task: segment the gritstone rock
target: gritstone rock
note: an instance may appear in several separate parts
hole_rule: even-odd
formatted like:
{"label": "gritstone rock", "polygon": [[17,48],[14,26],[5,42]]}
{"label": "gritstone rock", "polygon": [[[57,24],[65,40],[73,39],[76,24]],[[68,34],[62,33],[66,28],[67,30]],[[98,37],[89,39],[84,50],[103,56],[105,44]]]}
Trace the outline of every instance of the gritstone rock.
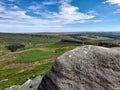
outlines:
{"label": "gritstone rock", "polygon": [[41,81],[42,77],[41,76],[37,76],[34,80],[30,80],[30,79],[26,81],[23,85],[16,85],[9,87],[11,88],[7,88],[4,90],[37,90],[38,87]]}
{"label": "gritstone rock", "polygon": [[51,69],[52,70],[49,70],[43,78],[38,88],[38,90],[120,90],[120,49],[116,48],[107,48],[95,46],[88,45],[90,46],[86,46],[78,47],[68,52],[57,58],[54,64]]}

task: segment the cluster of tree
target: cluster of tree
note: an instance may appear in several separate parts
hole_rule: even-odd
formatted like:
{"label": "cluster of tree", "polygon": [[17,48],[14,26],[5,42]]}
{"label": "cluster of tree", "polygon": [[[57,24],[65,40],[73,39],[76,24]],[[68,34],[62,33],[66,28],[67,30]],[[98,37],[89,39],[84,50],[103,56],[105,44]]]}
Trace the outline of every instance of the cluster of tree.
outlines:
{"label": "cluster of tree", "polygon": [[45,34],[47,35],[31,35],[32,37],[36,37],[49,38],[59,38],[59,36],[55,35],[49,35]]}
{"label": "cluster of tree", "polygon": [[59,42],[64,43],[69,43],[74,44],[87,45],[98,45],[98,42],[91,41],[87,41],[83,40],[84,41],[73,40],[67,39],[63,39]]}
{"label": "cluster of tree", "polygon": [[17,50],[25,47],[25,45],[21,44],[16,44],[12,45],[9,45],[5,47],[12,52],[13,52]]}
{"label": "cluster of tree", "polygon": [[109,47],[120,47],[120,44],[116,43],[103,42],[99,42],[98,45],[98,46]]}
{"label": "cluster of tree", "polygon": [[87,36],[91,38],[95,37],[96,36],[103,37],[107,37],[113,39],[120,39],[120,32],[80,32],[82,33],[69,34],[67,34],[67,35],[76,39],[80,39],[82,38],[78,36]]}
{"label": "cluster of tree", "polygon": [[82,42],[81,41],[73,40],[65,39],[63,39],[59,42],[66,43],[75,43],[82,44]]}

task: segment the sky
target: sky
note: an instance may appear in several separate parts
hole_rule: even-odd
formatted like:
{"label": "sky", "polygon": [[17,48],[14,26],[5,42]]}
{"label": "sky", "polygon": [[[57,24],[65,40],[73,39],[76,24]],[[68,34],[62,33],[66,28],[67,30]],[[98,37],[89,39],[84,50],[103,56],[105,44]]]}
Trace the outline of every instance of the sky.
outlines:
{"label": "sky", "polygon": [[91,32],[95,31],[96,32],[105,32],[116,31],[120,31],[120,0],[0,0],[0,32],[20,33],[43,32],[87,32],[85,31]]}

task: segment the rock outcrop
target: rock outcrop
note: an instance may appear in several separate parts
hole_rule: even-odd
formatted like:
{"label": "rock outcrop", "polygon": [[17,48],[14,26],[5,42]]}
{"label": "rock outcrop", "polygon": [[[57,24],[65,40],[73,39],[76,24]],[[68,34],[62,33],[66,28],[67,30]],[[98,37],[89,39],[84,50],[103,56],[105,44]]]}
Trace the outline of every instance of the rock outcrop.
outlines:
{"label": "rock outcrop", "polygon": [[42,77],[40,76],[38,76],[33,80],[30,79],[28,80],[22,85],[16,85],[9,87],[11,88],[7,88],[4,90],[37,90],[38,87],[42,79]]}
{"label": "rock outcrop", "polygon": [[120,49],[116,48],[111,48],[113,49],[101,47],[95,46],[81,46],[83,47],[78,47],[73,50],[70,51],[57,58],[52,68],[46,74],[43,78],[38,88],[38,90],[120,90]]}
{"label": "rock outcrop", "polygon": [[5,90],[120,90],[120,48],[107,48],[95,46],[88,45],[90,46],[86,46],[78,47],[64,54],[56,59],[54,64],[50,70],[44,75],[41,82],[41,77],[36,78],[34,81],[28,81],[24,84],[22,86],[12,87]]}

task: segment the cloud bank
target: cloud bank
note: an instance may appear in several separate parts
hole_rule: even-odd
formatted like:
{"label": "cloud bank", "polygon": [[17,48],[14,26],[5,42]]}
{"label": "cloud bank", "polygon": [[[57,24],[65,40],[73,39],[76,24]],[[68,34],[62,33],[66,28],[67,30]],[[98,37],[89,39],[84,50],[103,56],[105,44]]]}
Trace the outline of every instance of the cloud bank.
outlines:
{"label": "cloud bank", "polygon": [[109,3],[113,5],[115,4],[119,6],[120,6],[120,0],[107,0],[104,2]]}
{"label": "cloud bank", "polygon": [[[94,19],[96,16],[95,12],[89,13],[91,11],[89,11],[86,13],[82,13],[78,7],[72,5],[71,2],[73,1],[69,0],[62,0],[58,1],[54,1],[56,2],[51,1],[47,2],[43,2],[43,4],[41,5],[33,3],[33,4],[29,6],[26,10],[21,8],[18,6],[14,4],[10,4],[9,7],[9,9],[5,2],[0,1],[0,27],[5,30],[10,29],[14,29],[19,28],[24,29],[28,28],[29,29],[33,28],[36,29],[43,28],[41,29],[56,28],[60,28],[66,26],[64,25],[68,25],[78,23],[95,22],[99,22],[102,20],[94,20]],[[58,12],[52,12],[48,10],[46,10],[43,12],[40,10],[44,9],[45,5],[54,5],[52,4],[57,4],[59,5],[58,8],[59,9]],[[27,13],[32,11],[34,14],[38,15],[38,17],[32,16]],[[19,0],[8,0],[12,2],[18,1]]]}

